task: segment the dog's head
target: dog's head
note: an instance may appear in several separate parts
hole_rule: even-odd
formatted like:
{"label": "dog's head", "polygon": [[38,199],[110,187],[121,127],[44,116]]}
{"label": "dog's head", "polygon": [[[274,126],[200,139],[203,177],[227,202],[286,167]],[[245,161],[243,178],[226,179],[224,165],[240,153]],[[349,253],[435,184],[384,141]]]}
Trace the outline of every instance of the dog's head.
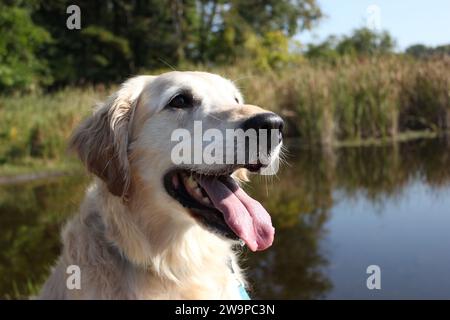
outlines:
{"label": "dog's head", "polygon": [[274,232],[269,215],[260,203],[248,196],[239,186],[237,180],[246,178],[247,171],[262,173],[275,170],[281,146],[283,121],[278,115],[253,105],[244,104],[242,95],[232,82],[217,75],[200,72],[171,72],[156,76],[138,76],[127,81],[79,127],[73,136],[71,144],[89,170],[102,180],[112,195],[123,198],[125,202],[130,201],[139,194],[151,200],[157,212],[165,212],[173,220],[200,224],[209,230],[231,239],[243,239],[252,251],[263,250],[272,244]]}

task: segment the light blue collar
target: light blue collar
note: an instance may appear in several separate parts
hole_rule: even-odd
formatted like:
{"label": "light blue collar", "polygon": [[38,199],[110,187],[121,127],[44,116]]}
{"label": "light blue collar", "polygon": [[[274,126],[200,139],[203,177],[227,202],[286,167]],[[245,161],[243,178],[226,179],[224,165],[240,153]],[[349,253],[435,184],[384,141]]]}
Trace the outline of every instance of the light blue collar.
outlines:
{"label": "light blue collar", "polygon": [[248,294],[245,288],[242,284],[239,284],[238,288],[239,290],[240,296],[242,300],[251,300],[251,299]]}
{"label": "light blue collar", "polygon": [[240,296],[242,300],[251,300],[251,299],[248,294],[243,283],[240,281],[236,275],[235,271],[233,267],[233,263],[231,258],[228,258],[227,263],[228,266],[231,272],[234,277],[235,281],[237,285],[237,288],[239,291]]}

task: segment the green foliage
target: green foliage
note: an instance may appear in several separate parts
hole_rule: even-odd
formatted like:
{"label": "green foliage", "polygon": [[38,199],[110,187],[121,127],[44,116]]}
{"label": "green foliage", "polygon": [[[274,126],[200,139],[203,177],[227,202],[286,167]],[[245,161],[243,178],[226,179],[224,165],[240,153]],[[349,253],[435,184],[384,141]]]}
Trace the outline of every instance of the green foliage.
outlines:
{"label": "green foliage", "polygon": [[382,32],[380,33],[374,32],[367,28],[364,28],[355,30],[351,36],[345,37],[337,44],[336,50],[342,55],[347,54],[354,55],[361,54],[365,55],[382,54],[392,52],[395,46],[394,40],[392,38],[387,32]]}
{"label": "green foliage", "polygon": [[429,47],[422,44],[418,44],[408,47],[405,51],[405,53],[412,56],[416,58],[432,58],[438,56],[449,56],[450,54],[450,45],[444,45],[433,47]]}
{"label": "green foliage", "polygon": [[317,44],[309,44],[306,53],[305,51],[305,56],[311,59],[319,59],[327,61],[334,61],[340,56],[336,49],[337,42],[337,38],[335,36],[331,36],[321,43]]}
{"label": "green foliage", "polygon": [[124,76],[128,71],[131,63],[131,52],[129,43],[125,38],[116,36],[109,31],[97,26],[90,26],[81,30],[82,42],[85,49],[85,55],[91,58],[83,60],[84,77],[89,80],[96,82],[103,82],[108,80],[106,79],[114,79],[117,73]]}
{"label": "green foliage", "polygon": [[[194,68],[221,74],[235,81],[249,102],[280,113],[287,123],[287,135],[301,137],[305,143],[337,144],[343,142],[355,142],[374,139],[392,139],[415,132],[427,131],[437,133],[447,131],[450,127],[450,59],[444,58],[424,61],[395,56],[383,56],[362,59],[343,57],[333,63],[285,60],[276,56],[273,60],[261,60],[263,64],[284,63],[280,69],[255,69],[253,64],[242,63],[234,66],[206,68],[198,65]],[[4,166],[13,164],[29,166],[30,159],[50,162],[62,162],[67,159],[66,150],[67,139],[74,128],[89,111],[96,101],[100,101],[113,89],[105,91],[102,86],[82,89],[65,89],[52,94],[36,94],[0,97],[0,164]]]}
{"label": "green foliage", "polygon": [[[330,144],[342,141],[387,138],[417,130],[441,131],[450,128],[449,83],[450,66],[447,55],[432,56],[424,62],[392,53],[394,42],[387,33],[374,33],[366,28],[355,30],[351,36],[341,38],[331,37],[319,45],[309,47],[304,57],[295,51],[295,43],[291,37],[295,32],[310,27],[321,15],[315,1],[261,1],[219,0],[172,0],[168,2],[156,0],[142,0],[131,3],[125,0],[105,1],[79,1],[82,17],[82,30],[65,29],[67,0],[47,2],[36,0],[25,6],[20,0],[9,6],[1,5],[0,22],[4,28],[0,41],[0,89],[31,88],[45,79],[50,80],[45,73],[47,66],[55,86],[70,84],[88,84],[87,89],[66,89],[50,95],[34,94],[19,97],[15,95],[0,97],[0,164],[23,164],[32,159],[60,161],[64,159],[66,140],[75,125],[94,103],[93,99],[106,95],[104,91],[95,92],[88,86],[94,83],[120,82],[132,74],[149,70],[153,73],[164,64],[202,69],[225,75],[232,79],[252,79],[238,83],[251,102],[279,112],[287,119],[289,135],[299,135],[308,142]],[[447,52],[448,48],[444,46],[433,49],[437,52]],[[423,46],[410,49],[411,53],[424,51]]]}
{"label": "green foliage", "polygon": [[401,128],[409,128],[413,130],[429,129],[430,130],[444,129],[446,130],[450,129],[450,56],[443,56],[442,58],[428,59],[419,63],[415,63],[415,68],[409,75],[405,75],[403,79],[401,103],[403,107],[400,112],[400,124]]}
{"label": "green foliage", "polygon": [[66,161],[67,141],[75,125],[79,123],[83,117],[90,112],[90,107],[105,94],[98,88],[96,93],[91,89],[83,90],[79,89],[63,90],[54,94],[46,95],[35,93],[20,97],[14,96],[0,97],[0,117],[1,121],[0,132],[0,164],[14,163],[28,165],[28,159],[44,159],[50,161]]}
{"label": "green foliage", "polygon": [[[251,0],[216,0],[214,1],[200,1],[200,10],[198,16],[200,30],[197,43],[193,45],[199,49],[194,50],[193,62],[215,62],[228,63],[243,59],[252,59],[251,55],[260,50],[271,50],[275,47],[270,45],[273,36],[291,39],[293,35],[300,31],[311,28],[323,16],[315,0],[271,0],[267,1]],[[253,50],[249,54],[248,49]]]}
{"label": "green foliage", "polygon": [[240,60],[240,64],[244,62],[251,66],[255,67],[256,69],[268,71],[273,69],[280,70],[286,67],[290,62],[294,62],[298,60],[299,56],[290,52],[289,47],[291,43],[290,39],[284,35],[281,31],[271,31],[261,37],[251,33],[247,35],[242,49],[245,51],[245,59]]}
{"label": "green foliage", "polygon": [[333,61],[340,56],[364,56],[379,55],[392,53],[395,46],[395,42],[388,32],[374,32],[367,28],[355,29],[350,36],[346,36],[339,38],[331,36],[323,42],[316,45],[309,45],[305,55],[310,58],[320,58],[329,61]]}
{"label": "green foliage", "polygon": [[238,83],[244,91],[247,100],[280,113],[286,119],[288,135],[301,136],[305,142],[314,143],[333,144],[343,141],[361,141],[369,139],[397,138],[412,131],[421,131],[442,132],[450,129],[450,62],[448,58],[436,59],[428,61],[417,61],[398,56],[358,57],[353,58],[345,56],[332,63],[324,61],[301,61],[279,71],[262,73],[242,68],[223,70],[218,70],[232,78],[242,78],[246,80]]}
{"label": "green foliage", "polygon": [[417,44],[409,47],[405,50],[405,54],[406,53],[413,56],[417,58],[425,57],[425,56],[429,55],[430,51],[429,53],[430,48],[422,44]]}
{"label": "green foliage", "polygon": [[161,57],[175,64],[176,44],[169,7],[161,1],[152,0],[144,1],[138,1],[133,5],[126,1],[117,0],[113,1],[86,0],[76,1],[81,11],[81,30],[67,30],[66,25],[66,20],[68,16],[65,12],[71,1],[62,1],[42,2],[33,13],[33,17],[37,23],[50,32],[55,41],[49,49],[41,55],[42,59],[48,61],[55,80],[54,84],[59,85],[93,83],[109,83],[121,80],[138,71],[142,67],[154,67],[160,63],[157,59]]}
{"label": "green foliage", "polygon": [[227,64],[242,59],[251,61],[255,58],[255,66],[266,68],[286,63],[290,39],[296,32],[310,28],[322,16],[315,0],[272,0],[268,1],[220,0],[139,0],[131,2],[124,0],[80,0],[75,2],[81,9],[81,30],[70,30],[66,28],[66,8],[73,3],[67,0],[46,1],[35,0],[27,5],[20,1],[12,1],[10,6],[5,6],[0,15],[2,34],[0,41],[0,90],[11,87],[20,89],[36,84],[52,85],[58,87],[71,84],[100,83],[116,82],[142,70],[157,69],[164,65],[181,65],[187,63]]}
{"label": "green foliage", "polygon": [[1,32],[0,41],[0,91],[10,91],[14,89],[19,88],[30,90],[34,89],[41,84],[47,83],[50,79],[49,75],[46,72],[46,63],[37,57],[39,51],[44,45],[49,43],[50,37],[46,30],[34,24],[30,17],[29,10],[25,8],[15,7],[10,6],[0,3],[0,28]]}

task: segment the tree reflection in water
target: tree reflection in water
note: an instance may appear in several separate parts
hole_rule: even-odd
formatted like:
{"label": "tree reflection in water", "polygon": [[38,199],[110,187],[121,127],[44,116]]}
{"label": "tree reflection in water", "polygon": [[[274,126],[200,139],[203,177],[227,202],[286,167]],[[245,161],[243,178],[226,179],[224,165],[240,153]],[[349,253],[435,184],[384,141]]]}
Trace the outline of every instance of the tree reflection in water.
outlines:
{"label": "tree reflection in water", "polygon": [[[247,187],[250,194],[259,199],[272,215],[276,229],[275,245],[263,252],[246,253],[243,263],[248,272],[254,298],[314,299],[326,297],[327,293],[334,288],[326,271],[332,255],[322,247],[322,241],[327,232],[326,223],[338,197],[353,197],[360,194],[375,202],[400,194],[412,180],[419,179],[428,185],[437,188],[448,185],[450,181],[450,150],[448,141],[444,139],[433,139],[381,146],[345,148],[324,150],[302,147],[301,141],[290,141],[288,166],[284,166],[276,177],[255,177]],[[25,298],[38,290],[60,250],[59,229],[67,217],[75,211],[84,193],[88,179],[82,175],[25,184],[0,186],[0,298]]]}
{"label": "tree reflection in water", "polygon": [[375,202],[401,194],[405,187],[415,179],[421,179],[428,185],[436,188],[450,184],[450,151],[448,139],[435,139],[431,140],[419,140],[405,143],[380,146],[341,148],[332,150],[300,149],[298,140],[290,143],[289,166],[281,169],[274,183],[256,178],[249,186],[249,192],[259,199],[272,215],[276,230],[275,243],[268,251],[246,254],[246,263],[254,295],[258,298],[299,299],[311,299],[324,298],[333,285],[326,275],[326,270],[330,253],[321,248],[321,241],[326,233],[326,224],[330,210],[336,202],[338,190],[340,197],[354,197],[361,193],[371,201]]}

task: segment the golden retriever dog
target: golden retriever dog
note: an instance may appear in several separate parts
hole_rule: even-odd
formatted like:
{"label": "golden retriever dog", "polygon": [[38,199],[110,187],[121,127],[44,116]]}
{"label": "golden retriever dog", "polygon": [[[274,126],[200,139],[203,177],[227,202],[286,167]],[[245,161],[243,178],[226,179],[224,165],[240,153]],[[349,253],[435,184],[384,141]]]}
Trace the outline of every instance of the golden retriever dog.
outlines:
{"label": "golden retriever dog", "polygon": [[[238,185],[251,172],[260,173],[263,169],[271,166],[278,157],[282,143],[283,120],[274,113],[253,105],[245,104],[239,91],[232,82],[217,75],[203,72],[179,72],[175,71],[155,76],[138,76],[127,81],[105,102],[98,105],[92,116],[85,120],[73,134],[71,146],[89,171],[94,174],[94,181],[87,191],[78,213],[67,223],[62,233],[63,251],[38,297],[42,299],[241,299],[246,282],[242,271],[237,262],[237,255],[245,243],[251,251],[264,250],[273,243],[274,231],[269,215],[260,203],[246,194]],[[267,141],[266,164],[260,161],[264,153],[248,153],[243,164],[209,163],[194,160],[192,164],[173,162],[174,152],[180,142],[179,137],[174,139],[174,132],[193,133],[196,122],[201,122],[203,130],[213,129],[216,134],[228,129],[279,130],[275,143]],[[79,285],[74,287],[68,284],[74,265],[79,269]],[[194,142],[193,152],[206,149],[207,141]],[[237,146],[227,147],[225,152],[235,152]]]}

